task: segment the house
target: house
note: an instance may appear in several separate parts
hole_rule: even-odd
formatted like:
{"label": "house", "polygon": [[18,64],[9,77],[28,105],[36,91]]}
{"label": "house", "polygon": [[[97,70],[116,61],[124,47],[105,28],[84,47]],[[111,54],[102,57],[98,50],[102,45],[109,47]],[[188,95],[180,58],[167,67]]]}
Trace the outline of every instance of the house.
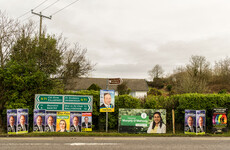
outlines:
{"label": "house", "polygon": [[[97,84],[99,86],[103,89],[106,89],[106,86],[108,82],[108,79],[106,78],[71,78],[73,79],[68,79],[65,88],[65,90],[71,91],[75,91],[86,90],[93,84]],[[121,79],[124,80],[122,81],[127,83],[127,87],[130,89],[131,89],[130,95],[134,97],[139,98],[146,96],[148,91],[148,87],[147,83],[145,79]],[[108,88],[110,90],[115,90],[115,95],[118,95],[117,89],[117,85],[109,85]]]}

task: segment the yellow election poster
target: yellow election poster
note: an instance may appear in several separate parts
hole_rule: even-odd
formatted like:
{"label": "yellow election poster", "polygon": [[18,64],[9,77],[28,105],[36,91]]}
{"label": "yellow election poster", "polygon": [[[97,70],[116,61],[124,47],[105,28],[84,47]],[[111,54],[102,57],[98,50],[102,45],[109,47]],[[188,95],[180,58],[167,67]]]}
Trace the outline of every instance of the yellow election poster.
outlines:
{"label": "yellow election poster", "polygon": [[57,112],[57,125],[56,132],[69,132],[70,126],[70,112]]}

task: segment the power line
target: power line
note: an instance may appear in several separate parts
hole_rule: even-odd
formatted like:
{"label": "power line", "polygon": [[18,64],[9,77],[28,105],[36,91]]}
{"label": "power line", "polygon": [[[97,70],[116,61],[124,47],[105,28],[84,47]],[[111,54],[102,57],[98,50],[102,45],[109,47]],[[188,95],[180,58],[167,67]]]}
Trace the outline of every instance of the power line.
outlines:
{"label": "power line", "polygon": [[77,0],[73,2],[68,5],[57,11],[50,16],[52,16],[63,10],[73,4],[79,1],[80,0]]}
{"label": "power line", "polygon": [[[31,12],[32,11],[29,11],[16,18],[17,19],[21,18],[22,17]],[[32,9],[34,10],[40,6],[47,1],[49,0],[46,0],[44,1],[37,6]]]}
{"label": "power line", "polygon": [[48,6],[42,10],[41,11],[41,12],[47,9],[59,1],[61,0],[58,0]]}

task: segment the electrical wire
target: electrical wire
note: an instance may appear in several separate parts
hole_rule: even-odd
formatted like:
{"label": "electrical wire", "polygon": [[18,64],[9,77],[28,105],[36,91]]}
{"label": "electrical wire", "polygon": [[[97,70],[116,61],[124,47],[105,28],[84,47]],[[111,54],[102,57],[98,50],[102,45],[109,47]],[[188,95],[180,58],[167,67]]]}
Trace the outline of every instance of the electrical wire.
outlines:
{"label": "electrical wire", "polygon": [[[35,10],[36,9],[47,1],[49,0],[46,0],[44,1],[32,9],[33,10]],[[18,19],[26,15],[32,11],[29,11],[16,18],[17,19]]]}
{"label": "electrical wire", "polygon": [[41,11],[41,12],[47,9],[59,1],[61,0],[58,0],[48,6],[42,10]]}
{"label": "electrical wire", "polygon": [[80,0],[75,0],[75,1],[66,6],[59,10],[55,12],[50,16],[52,16],[58,13],[66,8],[79,1]]}

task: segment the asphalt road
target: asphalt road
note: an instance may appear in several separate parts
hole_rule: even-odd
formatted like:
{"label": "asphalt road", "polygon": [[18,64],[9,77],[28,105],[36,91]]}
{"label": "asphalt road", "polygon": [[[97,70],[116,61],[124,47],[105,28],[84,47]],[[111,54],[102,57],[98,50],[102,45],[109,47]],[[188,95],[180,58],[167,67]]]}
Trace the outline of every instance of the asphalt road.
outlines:
{"label": "asphalt road", "polygon": [[0,150],[47,150],[45,149],[54,150],[63,150],[67,149],[76,150],[74,149],[81,150],[91,150],[89,149],[98,150],[111,150],[116,149],[121,150],[125,149],[130,150],[137,150],[141,149],[145,150],[149,149],[176,150],[194,150],[192,149],[213,150],[211,149],[225,150],[230,149],[230,137],[5,137],[0,138]]}

